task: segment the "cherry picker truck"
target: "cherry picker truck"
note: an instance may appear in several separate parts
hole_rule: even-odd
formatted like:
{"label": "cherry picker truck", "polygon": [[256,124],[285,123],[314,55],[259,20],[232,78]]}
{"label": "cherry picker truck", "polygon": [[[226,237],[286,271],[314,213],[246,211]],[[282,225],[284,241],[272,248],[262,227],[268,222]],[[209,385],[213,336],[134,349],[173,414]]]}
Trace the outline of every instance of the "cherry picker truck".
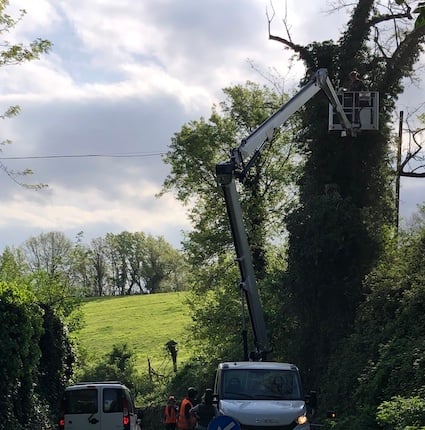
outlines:
{"label": "cherry picker truck", "polygon": [[[363,130],[376,130],[378,126],[378,93],[368,92],[357,94],[346,92],[336,92],[328,76],[327,69],[319,69],[308,83],[293,97],[276,112],[267,119],[235,148],[231,151],[229,160],[216,165],[217,180],[223,191],[241,278],[239,285],[247,305],[254,338],[255,352],[251,353],[250,360],[220,363],[216,373],[215,388],[220,414],[230,416],[238,421],[242,430],[279,430],[283,429],[300,430],[310,430],[310,425],[307,415],[307,408],[298,369],[294,364],[267,361],[271,352],[262,308],[258,292],[250,248],[244,224],[241,206],[235,180],[243,181],[249,170],[268,143],[272,141],[274,133],[294,114],[319,92],[323,90],[330,102],[329,117],[329,130],[339,130],[342,134],[355,136]],[[311,394],[309,407],[315,409],[315,397]],[[367,101],[359,104],[360,98]]]}

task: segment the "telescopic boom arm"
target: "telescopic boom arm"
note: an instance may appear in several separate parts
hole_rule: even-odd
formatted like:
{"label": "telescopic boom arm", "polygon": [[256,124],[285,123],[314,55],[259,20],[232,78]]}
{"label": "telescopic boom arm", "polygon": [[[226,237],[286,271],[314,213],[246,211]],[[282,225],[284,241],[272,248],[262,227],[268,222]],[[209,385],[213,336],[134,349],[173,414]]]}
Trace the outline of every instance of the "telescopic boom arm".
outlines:
{"label": "telescopic boom arm", "polygon": [[275,130],[279,128],[295,113],[302,107],[317,93],[322,90],[326,95],[336,111],[345,130],[350,132],[353,126],[345,114],[334,88],[330,80],[326,69],[319,69],[308,83],[294,96],[276,112],[266,120],[246,138],[242,140],[241,145],[237,148],[233,149],[231,155],[234,159],[236,176],[243,178],[265,145],[272,140]]}
{"label": "telescopic boom arm", "polygon": [[352,126],[345,113],[330,80],[326,69],[319,69],[305,86],[275,113],[266,120],[245,139],[243,139],[239,147],[232,150],[230,160],[216,165],[216,173],[218,182],[223,190],[228,215],[238,263],[241,276],[240,287],[244,291],[253,331],[255,347],[255,354],[257,359],[266,360],[268,355],[271,351],[267,334],[264,316],[258,292],[251,253],[246,232],[238,193],[236,187],[235,179],[243,180],[249,170],[267,143],[271,141],[275,132],[279,128],[295,113],[301,108],[317,93],[322,90],[327,96],[330,102],[334,107],[346,131],[351,132]]}

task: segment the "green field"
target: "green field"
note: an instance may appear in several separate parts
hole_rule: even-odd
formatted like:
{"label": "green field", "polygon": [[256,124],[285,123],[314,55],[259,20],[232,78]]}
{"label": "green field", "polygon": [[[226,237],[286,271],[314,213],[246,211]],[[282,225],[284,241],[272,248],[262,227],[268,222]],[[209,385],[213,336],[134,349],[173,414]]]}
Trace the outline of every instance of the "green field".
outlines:
{"label": "green field", "polygon": [[154,370],[160,373],[166,373],[172,369],[172,362],[164,346],[170,339],[178,342],[178,365],[185,361],[189,355],[189,351],[185,345],[187,334],[186,326],[189,322],[188,308],[184,301],[187,293],[179,292],[145,295],[140,295],[117,297],[104,297],[91,299],[83,303],[81,308],[84,316],[84,327],[76,333],[79,344],[86,351],[89,362],[95,362],[97,357],[101,357],[110,352],[114,344],[127,343],[136,355],[136,366],[139,372],[148,372],[148,358]]}

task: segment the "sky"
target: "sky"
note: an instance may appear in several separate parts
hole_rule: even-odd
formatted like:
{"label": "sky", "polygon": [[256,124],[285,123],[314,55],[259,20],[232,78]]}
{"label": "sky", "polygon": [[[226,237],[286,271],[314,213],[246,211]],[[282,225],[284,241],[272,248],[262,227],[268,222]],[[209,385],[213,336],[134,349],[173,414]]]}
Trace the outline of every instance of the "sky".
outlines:
{"label": "sky", "polygon": [[[53,42],[51,53],[34,62],[0,68],[0,111],[4,112],[10,105],[21,105],[21,113],[15,118],[0,121],[0,141],[10,139],[14,143],[1,147],[1,161],[16,172],[29,167],[34,173],[27,182],[48,184],[48,188],[38,191],[21,188],[0,171],[0,251],[7,246],[18,247],[31,237],[51,231],[60,231],[72,240],[82,231],[84,242],[88,244],[94,238],[124,231],[139,231],[156,236],[162,236],[175,247],[179,247],[184,233],[191,229],[186,209],[169,193],[156,198],[170,169],[160,158],[168,149],[172,137],[187,122],[209,117],[212,106],[225,99],[221,89],[250,80],[265,85],[269,73],[282,76],[284,90],[291,91],[303,74],[302,66],[290,62],[291,53],[281,44],[268,40],[266,9],[271,13],[271,2],[263,0],[89,0],[10,0],[9,12],[13,17],[18,9],[25,9],[27,14],[14,31],[2,37],[14,42],[28,42],[40,37]],[[339,37],[347,18],[344,10],[328,15],[329,2],[310,0],[303,2],[307,7],[300,9],[298,0],[274,1],[276,16],[272,23],[272,33],[285,36],[282,20],[286,15],[294,42],[301,44]],[[424,199],[425,180],[403,180],[401,191],[401,217],[408,217]],[[418,88],[408,88],[410,102],[418,96]]]}

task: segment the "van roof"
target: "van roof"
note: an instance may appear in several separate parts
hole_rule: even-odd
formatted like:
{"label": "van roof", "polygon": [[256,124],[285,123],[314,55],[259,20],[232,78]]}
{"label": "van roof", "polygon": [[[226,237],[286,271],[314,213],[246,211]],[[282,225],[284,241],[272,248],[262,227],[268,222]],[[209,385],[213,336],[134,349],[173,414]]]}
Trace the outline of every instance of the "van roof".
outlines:
{"label": "van roof", "polygon": [[271,370],[287,370],[298,371],[298,368],[293,364],[288,363],[270,362],[263,362],[261,361],[259,362],[243,361],[241,362],[224,362],[219,364],[219,368],[224,370],[231,369],[255,369],[260,370],[258,369]]}
{"label": "van roof", "polygon": [[74,385],[78,385],[95,384],[122,384],[121,381],[115,380],[117,381],[83,381],[75,383]]}
{"label": "van roof", "polygon": [[125,385],[118,381],[104,381],[98,382],[100,381],[92,382],[89,381],[85,382],[79,382],[75,384],[69,386],[64,389],[67,390],[75,390],[83,388],[109,387],[109,388],[113,387],[114,388],[121,388],[128,389]]}

